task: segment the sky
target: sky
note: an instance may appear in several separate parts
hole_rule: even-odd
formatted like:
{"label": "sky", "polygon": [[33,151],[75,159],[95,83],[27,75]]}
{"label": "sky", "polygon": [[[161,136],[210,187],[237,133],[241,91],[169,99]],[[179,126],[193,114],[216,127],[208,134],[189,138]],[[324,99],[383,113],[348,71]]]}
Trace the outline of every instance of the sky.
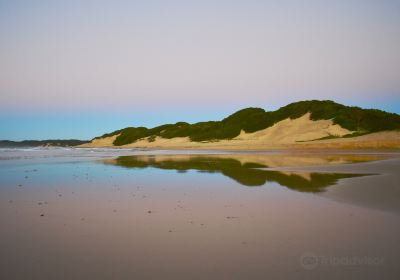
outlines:
{"label": "sky", "polygon": [[180,121],[192,122],[221,119],[241,108],[257,106],[271,111],[292,102],[313,99],[329,99],[347,105],[381,109],[400,114],[400,1],[374,0],[348,0],[326,1],[289,0],[273,1],[250,0],[242,1],[209,0],[193,1],[163,0],[127,1],[115,0],[109,1],[59,0],[41,1],[0,0],[0,139],[49,139],[62,138],[89,139],[107,132],[129,126],[151,126]]}

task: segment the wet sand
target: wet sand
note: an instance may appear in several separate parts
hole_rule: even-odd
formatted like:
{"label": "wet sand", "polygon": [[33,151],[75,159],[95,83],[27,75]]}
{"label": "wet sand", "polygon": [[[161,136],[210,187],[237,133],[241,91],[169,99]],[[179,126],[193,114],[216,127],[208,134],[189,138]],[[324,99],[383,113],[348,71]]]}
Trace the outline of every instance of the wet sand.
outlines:
{"label": "wet sand", "polygon": [[345,164],[318,166],[273,168],[269,170],[274,170],[298,172],[328,172],[366,174],[376,174],[373,176],[354,178],[350,181],[342,181],[333,188],[329,188],[322,195],[328,198],[343,202],[357,205],[369,208],[373,208],[400,214],[400,160],[397,158],[390,158],[377,161],[354,164],[349,165]]}
{"label": "wet sand", "polygon": [[398,263],[400,257],[399,180],[400,161],[396,154],[350,155],[323,155],[243,154],[158,156],[150,153],[170,153],[174,152],[125,151],[111,152],[106,150],[90,152],[72,151],[53,151],[25,156],[3,152],[0,156],[0,220],[1,224],[0,241],[0,279],[289,279],[295,278],[304,279],[397,279],[400,274]]}

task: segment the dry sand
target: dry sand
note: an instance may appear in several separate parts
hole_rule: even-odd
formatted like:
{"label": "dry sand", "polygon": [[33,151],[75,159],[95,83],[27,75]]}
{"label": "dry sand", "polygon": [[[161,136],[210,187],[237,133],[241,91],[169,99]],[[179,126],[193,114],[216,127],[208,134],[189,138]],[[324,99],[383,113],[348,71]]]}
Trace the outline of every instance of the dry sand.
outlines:
{"label": "dry sand", "polygon": [[[332,122],[331,120],[320,120],[314,121],[310,119],[310,114],[308,113],[301,117],[296,119],[286,119],[279,122],[268,128],[252,133],[246,133],[242,131],[238,136],[230,140],[224,140],[204,142],[194,142],[190,141],[189,137],[179,137],[168,139],[157,137],[154,142],[149,142],[147,137],[130,144],[118,147],[121,148],[144,148],[167,149],[214,149],[237,150],[287,149],[359,149],[400,148],[400,131],[390,131],[373,133],[357,137],[345,138],[337,138],[317,140],[329,136],[336,136],[341,137],[352,132]],[[90,143],[79,146],[81,147],[117,147],[112,144],[118,135],[94,140]]]}

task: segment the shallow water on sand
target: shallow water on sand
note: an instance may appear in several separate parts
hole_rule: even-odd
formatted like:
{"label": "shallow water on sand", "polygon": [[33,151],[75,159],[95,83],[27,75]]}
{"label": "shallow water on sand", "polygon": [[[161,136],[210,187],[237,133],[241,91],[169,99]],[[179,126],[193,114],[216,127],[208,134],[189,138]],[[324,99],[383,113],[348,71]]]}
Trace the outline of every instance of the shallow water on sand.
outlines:
{"label": "shallow water on sand", "polygon": [[299,278],[312,279],[397,279],[399,275],[400,243],[400,196],[398,182],[400,162],[396,155],[368,154],[329,154],[238,153],[117,150],[101,149],[0,150],[0,279],[271,279]]}

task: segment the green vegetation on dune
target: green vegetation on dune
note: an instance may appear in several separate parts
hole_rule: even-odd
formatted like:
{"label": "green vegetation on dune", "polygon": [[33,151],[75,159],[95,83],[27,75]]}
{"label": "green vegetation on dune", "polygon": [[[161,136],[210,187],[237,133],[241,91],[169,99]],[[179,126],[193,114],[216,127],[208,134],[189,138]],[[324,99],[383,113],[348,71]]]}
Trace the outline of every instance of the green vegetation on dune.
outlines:
{"label": "green vegetation on dune", "polygon": [[332,101],[320,101],[314,100],[312,101],[303,101],[290,104],[272,113],[277,115],[278,119],[284,119],[285,117],[296,118],[300,117],[310,111],[312,120],[332,119],[335,124],[338,124],[342,127],[358,133],[368,133],[387,130],[400,129],[400,116],[396,114],[374,109],[363,109],[359,107],[351,107],[339,104]]}
{"label": "green vegetation on dune", "polygon": [[330,119],[336,124],[351,131],[354,131],[357,135],[380,131],[400,129],[400,115],[395,114],[373,109],[364,109],[357,107],[351,107],[339,104],[332,101],[326,101],[312,100],[292,103],[277,110],[267,112],[260,108],[248,108],[240,110],[220,121],[212,121],[189,124],[185,122],[179,122],[175,124],[167,124],[152,128],[138,127],[130,127],[112,132],[97,138],[103,138],[119,134],[113,144],[119,146],[132,143],[140,139],[148,137],[150,141],[154,141],[156,136],[170,139],[176,137],[188,137],[193,141],[209,141],[225,139],[231,139],[239,135],[242,130],[248,133],[258,131],[269,127],[278,122],[288,118],[294,119],[300,117],[309,112],[312,120],[322,120]]}
{"label": "green vegetation on dune", "polygon": [[113,136],[119,134],[126,129],[119,129],[121,130],[117,130],[110,133],[106,133],[100,136],[93,138],[94,139],[99,139]]}

